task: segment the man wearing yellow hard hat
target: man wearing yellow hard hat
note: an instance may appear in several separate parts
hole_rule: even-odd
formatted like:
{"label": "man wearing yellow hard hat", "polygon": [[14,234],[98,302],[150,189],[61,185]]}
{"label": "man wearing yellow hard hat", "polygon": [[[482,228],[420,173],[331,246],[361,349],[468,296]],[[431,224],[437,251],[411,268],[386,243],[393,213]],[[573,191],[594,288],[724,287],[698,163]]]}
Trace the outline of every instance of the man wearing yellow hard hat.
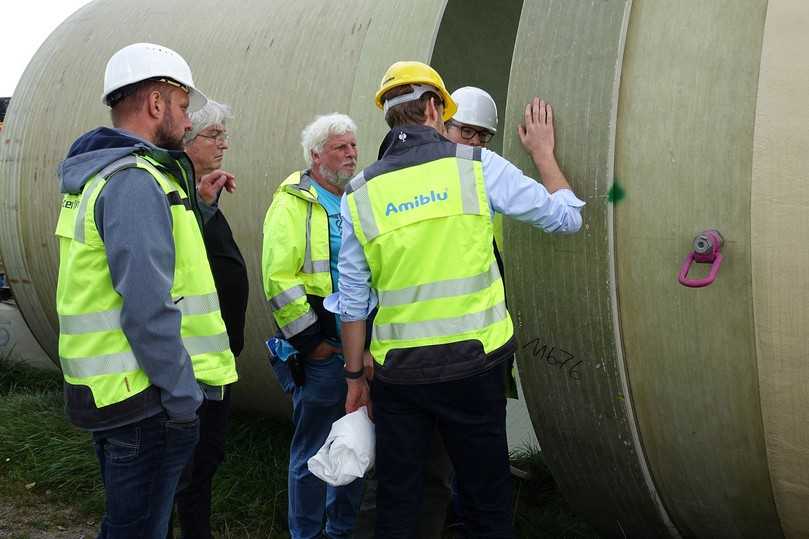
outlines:
{"label": "man wearing yellow hard hat", "polygon": [[[457,108],[437,71],[420,62],[396,62],[385,73],[375,99],[391,128],[380,158],[350,181],[342,202],[343,242],[340,254],[340,308],[348,388],[346,412],[372,403],[376,426],[376,472],[378,480],[376,538],[413,538],[414,516],[420,508],[424,464],[433,430],[437,427],[458,476],[468,532],[475,537],[512,537],[511,496],[503,385],[507,361],[516,349],[512,321],[506,308],[502,279],[493,255],[493,212],[499,212],[553,233],[575,233],[580,227],[583,202],[576,198],[561,171],[549,168],[541,184],[526,176],[510,162],[488,149],[453,143],[444,137],[445,125]],[[536,98],[527,106],[519,137],[535,161],[546,159],[549,120],[547,107]],[[362,371],[365,328],[372,292],[379,298],[370,343],[375,373],[370,389]]]}

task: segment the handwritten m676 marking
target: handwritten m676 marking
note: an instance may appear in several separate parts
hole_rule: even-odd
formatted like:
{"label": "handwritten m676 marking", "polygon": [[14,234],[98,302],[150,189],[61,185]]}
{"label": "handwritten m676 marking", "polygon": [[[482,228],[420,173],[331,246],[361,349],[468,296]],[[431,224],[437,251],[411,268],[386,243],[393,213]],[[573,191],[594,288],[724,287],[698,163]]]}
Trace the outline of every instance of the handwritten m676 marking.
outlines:
{"label": "handwritten m676 marking", "polygon": [[583,364],[584,360],[575,361],[575,355],[563,349],[543,343],[539,338],[534,338],[521,347],[524,349],[531,347],[531,354],[533,358],[545,362],[548,366],[556,367],[565,372],[568,377],[573,380],[580,380],[579,366]]}

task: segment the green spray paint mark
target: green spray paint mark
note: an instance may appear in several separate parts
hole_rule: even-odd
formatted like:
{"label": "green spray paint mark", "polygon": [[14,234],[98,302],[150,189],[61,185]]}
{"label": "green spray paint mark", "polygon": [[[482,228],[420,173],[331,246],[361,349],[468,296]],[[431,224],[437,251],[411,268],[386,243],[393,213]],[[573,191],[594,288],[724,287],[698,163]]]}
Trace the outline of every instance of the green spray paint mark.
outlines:
{"label": "green spray paint mark", "polygon": [[622,201],[626,195],[624,190],[621,186],[616,178],[608,193],[608,203],[616,203]]}

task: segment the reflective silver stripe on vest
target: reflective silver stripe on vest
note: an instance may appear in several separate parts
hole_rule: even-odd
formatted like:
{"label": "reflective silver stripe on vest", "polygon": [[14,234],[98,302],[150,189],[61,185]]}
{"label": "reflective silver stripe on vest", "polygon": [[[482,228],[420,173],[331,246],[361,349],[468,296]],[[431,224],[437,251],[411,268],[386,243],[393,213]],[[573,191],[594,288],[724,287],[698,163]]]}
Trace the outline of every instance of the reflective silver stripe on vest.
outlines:
{"label": "reflective silver stripe on vest", "polygon": [[456,147],[456,153],[461,189],[461,196],[464,212],[466,214],[480,214],[480,207],[474,170],[474,148],[466,145],[458,144]]}
{"label": "reflective silver stripe on vest", "polygon": [[90,197],[99,183],[107,178],[119,170],[131,167],[136,165],[138,161],[136,156],[132,155],[128,155],[111,163],[97,173],[95,178],[83,190],[81,200],[77,213],[74,230],[74,240],[84,244],[85,241],[85,216]]}
{"label": "reflective silver stripe on vest", "polygon": [[59,315],[59,325],[60,333],[68,335],[73,335],[112,330],[121,329],[120,320],[121,309],[114,309],[107,311],[75,315]]}
{"label": "reflective silver stripe on vest", "polygon": [[301,285],[297,285],[276,295],[269,300],[271,307],[275,310],[279,310],[298,299],[306,296],[305,288]]}
{"label": "reflective silver stripe on vest", "polygon": [[[120,318],[121,312],[120,308],[106,311],[74,315],[59,315],[60,332],[67,335],[73,335],[121,329]],[[216,292],[206,295],[186,296],[175,303],[183,315],[194,315],[211,313],[219,310],[218,298]]]}
{"label": "reflective silver stripe on vest", "polygon": [[78,358],[66,358],[60,357],[61,368],[64,374],[75,378],[86,378],[92,376],[111,374],[117,374],[135,371],[141,368],[131,351],[92,357]]}
{"label": "reflective silver stripe on vest", "polygon": [[309,203],[307,209],[304,262],[302,268],[302,273],[310,274],[328,272],[330,271],[330,260],[312,260],[311,247],[311,221],[313,204]]}
{"label": "reflective silver stripe on vest", "polygon": [[190,356],[208,353],[222,352],[229,349],[229,341],[227,333],[224,332],[219,334],[210,336],[188,336],[182,338],[184,346]]}
{"label": "reflective silver stripe on vest", "polygon": [[308,274],[330,272],[330,264],[329,260],[318,260],[316,261],[309,261],[309,264],[305,263],[301,271]]}
{"label": "reflective silver stripe on vest", "polygon": [[498,267],[494,262],[487,271],[470,277],[446,280],[389,291],[377,290],[381,307],[387,307],[406,304],[435,299],[458,296],[478,292],[488,287],[500,278]]}
{"label": "reflective silver stripe on vest", "polygon": [[204,295],[185,296],[174,303],[179,309],[183,315],[193,315],[206,314],[220,310],[217,293],[216,292]]}
{"label": "reflective silver stripe on vest", "polygon": [[396,341],[449,336],[474,331],[491,325],[506,318],[507,314],[505,302],[501,302],[490,309],[457,317],[409,323],[397,323],[374,326],[374,339],[381,341]]}
{"label": "reflective silver stripe on vest", "polygon": [[364,176],[364,171],[362,171],[351,180],[346,188],[345,193],[349,194],[358,190],[367,183]]}
{"label": "reflective silver stripe on vest", "polygon": [[317,316],[311,308],[304,315],[297,319],[280,328],[285,338],[289,338],[294,336],[301,332],[313,324],[318,320]]}
{"label": "reflective silver stripe on vest", "polygon": [[360,222],[359,224],[366,238],[366,241],[371,241],[379,235],[379,229],[375,220],[371,204],[367,187],[358,189],[353,194]]}
{"label": "reflective silver stripe on vest", "polygon": [[74,229],[74,235],[73,240],[81,243],[85,243],[85,216],[90,197],[96,186],[104,179],[100,177],[95,177],[84,190],[77,212]]}

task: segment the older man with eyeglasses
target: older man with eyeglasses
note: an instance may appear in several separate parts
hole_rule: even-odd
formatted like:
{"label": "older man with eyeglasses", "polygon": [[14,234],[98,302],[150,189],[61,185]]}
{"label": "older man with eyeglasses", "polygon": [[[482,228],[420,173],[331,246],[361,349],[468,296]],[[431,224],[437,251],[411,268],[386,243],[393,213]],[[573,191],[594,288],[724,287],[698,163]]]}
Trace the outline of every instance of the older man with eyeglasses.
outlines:
{"label": "older man with eyeglasses", "polygon": [[[245,263],[228,223],[217,203],[223,187],[230,192],[236,189],[234,175],[221,170],[224,153],[229,147],[229,137],[226,126],[227,120],[233,118],[229,106],[210,100],[203,108],[190,115],[191,127],[184,137],[185,151],[193,165],[197,188],[197,198],[205,204],[200,204],[205,210],[203,237],[231,350],[237,358],[244,346],[245,315],[248,297],[248,279]],[[182,475],[175,499],[183,539],[207,539],[212,537],[210,523],[212,478],[224,458],[225,436],[229,421],[231,392],[227,385],[219,391],[205,391],[205,398],[198,411],[200,422],[200,437],[192,458]]]}

